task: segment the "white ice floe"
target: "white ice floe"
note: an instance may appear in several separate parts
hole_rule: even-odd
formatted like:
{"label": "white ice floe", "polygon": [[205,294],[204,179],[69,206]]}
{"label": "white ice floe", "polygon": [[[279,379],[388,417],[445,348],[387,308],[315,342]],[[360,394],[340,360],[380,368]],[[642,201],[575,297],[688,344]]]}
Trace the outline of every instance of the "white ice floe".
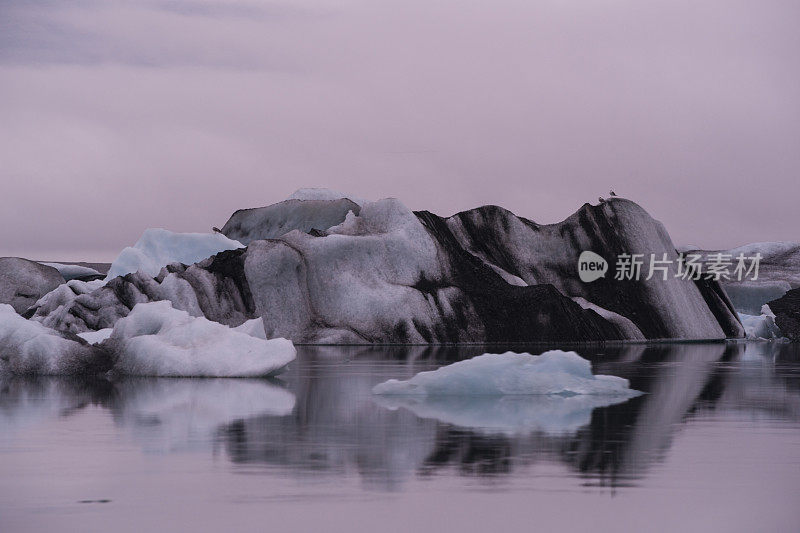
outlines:
{"label": "white ice floe", "polygon": [[0,303],[0,373],[50,375],[69,374],[79,372],[94,359],[94,352],[90,347],[78,341],[67,338],[35,321],[28,320],[17,314],[10,305]]}
{"label": "white ice floe", "polygon": [[158,274],[162,267],[174,262],[179,262],[185,264],[192,264],[225,250],[230,250],[244,247],[240,242],[230,239],[219,233],[177,233],[158,228],[150,228],[145,231],[133,247],[126,247],[113,262],[107,275],[106,281],[132,272],[140,271],[154,277]]}
{"label": "white ice floe", "polygon": [[590,422],[593,409],[623,402],[642,393],[629,388],[627,380],[616,376],[592,375],[590,362],[573,352],[555,350],[546,352],[538,356],[508,352],[504,354],[486,354],[446,366],[434,371],[418,373],[408,381],[389,380],[372,388],[378,404],[390,409],[405,408],[422,418],[435,419],[445,423],[473,429],[481,432],[514,434],[538,431],[550,434],[571,433]]}
{"label": "white ice floe", "polygon": [[771,311],[768,305],[764,304],[761,309],[761,315],[750,315],[739,312],[739,317],[745,329],[747,339],[758,340],[773,340],[782,339],[783,335],[775,322],[775,316]]}
{"label": "white ice floe", "polygon": [[628,380],[614,376],[592,374],[591,363],[574,352],[551,350],[537,356],[525,353],[486,354],[445,366],[434,371],[420,372],[407,381],[389,380],[373,387],[373,394],[384,395],[434,397],[445,396],[557,395],[566,397],[580,395],[601,395],[627,398],[637,396],[641,392],[630,389]]}
{"label": "white ice floe", "polygon": [[128,375],[220,377],[252,377],[274,375],[281,372],[295,357],[296,352],[292,342],[282,338],[268,340],[260,339],[201,317],[194,317],[183,311],[174,309],[168,300],[137,304],[126,317],[117,321],[110,336],[103,345],[115,355],[115,370]]}
{"label": "white ice floe", "polygon": [[41,262],[41,264],[57,269],[64,279],[68,281],[78,278],[89,276],[96,276],[103,275],[95,269],[79,265],[57,263],[51,262]]}

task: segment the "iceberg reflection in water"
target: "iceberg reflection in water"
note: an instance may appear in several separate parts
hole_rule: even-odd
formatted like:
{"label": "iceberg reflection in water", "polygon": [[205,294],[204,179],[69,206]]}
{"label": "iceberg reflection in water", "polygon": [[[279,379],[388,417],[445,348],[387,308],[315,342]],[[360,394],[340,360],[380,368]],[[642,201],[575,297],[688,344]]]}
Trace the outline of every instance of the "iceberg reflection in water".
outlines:
{"label": "iceberg reflection in water", "polygon": [[[645,395],[628,399],[601,396],[452,398],[406,398],[374,396],[371,388],[390,378],[407,379],[420,372],[488,351],[481,347],[445,348],[413,347],[299,347],[298,358],[279,379],[197,379],[135,378],[112,383],[58,378],[0,379],[0,508],[21,519],[35,515],[45,522],[63,518],[57,505],[51,517],[29,502],[48,499],[49,481],[26,491],[10,481],[15,476],[35,476],[38,469],[73,501],[106,498],[115,502],[133,498],[169,498],[167,486],[193,479],[186,471],[196,474],[188,493],[214,492],[206,512],[220,512],[233,503],[292,501],[367,501],[382,494],[422,494],[425,480],[441,479],[453,498],[470,493],[475,484],[513,491],[632,490],[648,486],[648,477],[663,478],[665,468],[680,479],[693,479],[694,458],[672,453],[677,441],[700,431],[750,435],[765,434],[790,457],[800,442],[800,383],[798,346],[773,343],[723,343],[580,347],[574,350],[593,362],[593,373],[622,376]],[[115,483],[58,479],[58,475],[80,479],[95,457],[112,456]],[[731,447],[719,455],[723,471],[754,459],[732,454],[739,444],[731,435]],[[44,453],[51,461],[72,449],[80,459],[54,470],[41,461]],[[789,459],[784,475],[789,476],[798,461]],[[63,438],[41,438],[58,428]],[[105,486],[99,495],[85,487]],[[538,353],[531,346],[512,349]],[[239,494],[228,502],[223,494]]]}

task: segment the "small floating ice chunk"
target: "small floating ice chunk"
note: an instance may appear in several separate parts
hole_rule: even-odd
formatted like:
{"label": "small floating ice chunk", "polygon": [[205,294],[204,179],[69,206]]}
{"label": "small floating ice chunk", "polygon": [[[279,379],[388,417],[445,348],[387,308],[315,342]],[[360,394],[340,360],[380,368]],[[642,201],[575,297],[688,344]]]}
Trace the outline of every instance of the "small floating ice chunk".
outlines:
{"label": "small floating ice chunk", "polygon": [[604,395],[622,397],[633,397],[642,393],[629,388],[629,381],[621,377],[592,374],[591,363],[574,352],[551,350],[537,356],[525,353],[486,354],[445,366],[434,371],[420,372],[407,381],[389,380],[375,386],[372,393],[381,395],[416,396],[490,396],[519,395],[558,395],[563,396],[586,395]]}
{"label": "small floating ice chunk", "polygon": [[296,352],[292,342],[282,338],[267,340],[257,338],[202,317],[194,317],[183,311],[174,309],[168,300],[137,304],[127,316],[117,321],[110,336],[102,345],[115,355],[115,370],[128,375],[190,377],[258,377],[278,374],[295,358]]}
{"label": "small floating ice chunk", "polygon": [[739,317],[745,329],[747,339],[756,340],[774,340],[783,338],[782,334],[775,322],[775,316],[771,311],[768,305],[764,304],[761,309],[762,315],[750,315],[739,312]]}
{"label": "small floating ice chunk", "polygon": [[150,228],[145,231],[133,247],[126,247],[113,262],[106,277],[106,281],[133,272],[140,271],[154,278],[164,266],[174,262],[193,264],[220,252],[245,247],[240,242],[228,238],[220,233],[175,233],[161,228]]}

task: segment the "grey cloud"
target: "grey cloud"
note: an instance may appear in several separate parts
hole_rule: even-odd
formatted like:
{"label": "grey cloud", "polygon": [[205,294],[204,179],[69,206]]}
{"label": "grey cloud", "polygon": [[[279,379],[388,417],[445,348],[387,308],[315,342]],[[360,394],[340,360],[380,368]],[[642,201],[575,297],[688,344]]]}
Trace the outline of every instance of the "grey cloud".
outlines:
{"label": "grey cloud", "polygon": [[611,188],[638,201],[664,222],[678,243],[725,247],[756,240],[799,240],[800,106],[800,71],[793,56],[800,47],[800,36],[794,27],[800,7],[794,2],[596,0],[592,2],[332,2],[270,4],[256,17],[254,2],[158,3],[2,4],[0,48],[0,176],[0,255],[23,249],[62,256],[82,250],[106,250],[107,255],[134,241],[145,227],[159,226],[181,231],[203,231],[222,224],[234,209],[277,202],[301,186],[326,186],[372,198],[397,196],[411,207],[446,214],[489,202],[541,222],[555,222]]}

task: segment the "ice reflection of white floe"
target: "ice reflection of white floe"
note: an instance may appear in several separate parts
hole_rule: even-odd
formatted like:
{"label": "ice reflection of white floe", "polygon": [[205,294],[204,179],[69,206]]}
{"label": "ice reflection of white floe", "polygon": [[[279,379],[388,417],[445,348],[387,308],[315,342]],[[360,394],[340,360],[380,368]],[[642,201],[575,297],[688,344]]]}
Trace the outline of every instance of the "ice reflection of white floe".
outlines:
{"label": "ice reflection of white floe", "polygon": [[0,375],[0,441],[13,438],[20,431],[68,414],[84,406],[91,401],[91,395],[65,386],[63,382],[55,378],[39,377],[12,378],[8,376]]}
{"label": "ice reflection of white floe", "polygon": [[430,419],[487,434],[501,433],[512,436],[536,432],[541,432],[550,435],[569,435],[590,423],[593,410],[627,401],[628,397],[588,395],[571,396],[545,395],[515,396],[498,397],[478,396],[444,396],[420,398],[391,396],[375,396],[374,401],[383,407],[393,410],[403,407],[421,418]]}
{"label": "ice reflection of white floe", "polygon": [[786,378],[794,373],[796,368],[781,361],[781,356],[798,350],[795,345],[776,342],[749,342],[744,344],[744,350],[738,360],[738,364],[727,374],[726,385],[717,403],[717,407],[723,407],[730,413],[746,414],[749,418],[800,420],[800,389],[790,387]]}
{"label": "ice reflection of white floe", "polygon": [[264,415],[281,416],[290,414],[295,404],[295,395],[278,385],[260,380],[208,379],[187,380],[177,379],[134,380],[123,381],[117,388],[118,398],[113,409],[115,422],[130,431],[132,438],[148,451],[173,451],[186,448],[205,447],[213,435],[221,428],[236,421]]}
{"label": "ice reflection of white floe", "polygon": [[9,437],[22,430],[53,419],[66,416],[92,404],[98,404],[110,411],[117,426],[124,430],[146,451],[168,452],[210,447],[214,436],[219,430],[235,422],[258,416],[284,416],[291,413],[295,404],[295,395],[277,383],[263,380],[221,379],[129,379],[116,383],[102,381],[84,382],[52,378],[21,379],[13,378],[0,382],[0,436]]}
{"label": "ice reflection of white floe", "polygon": [[42,433],[30,425],[47,429],[48,421],[86,410],[105,421],[124,442],[154,454],[193,451],[229,459],[237,472],[257,472],[293,479],[309,490],[330,490],[337,498],[350,479],[370,490],[401,491],[416,479],[439,475],[476,475],[491,483],[501,482],[499,476],[529,480],[531,472],[543,465],[561,465],[569,476],[578,476],[581,484],[614,487],[640,483],[661,462],[667,460],[676,435],[698,423],[714,424],[727,417],[735,420],[757,418],[796,426],[800,418],[800,392],[795,370],[800,354],[795,344],[757,343],[636,345],[579,350],[600,374],[616,374],[629,379],[632,387],[649,393],[635,398],[594,395],[559,395],[459,397],[424,396],[382,397],[372,394],[373,386],[392,377],[407,379],[457,357],[481,354],[485,347],[442,349],[398,347],[382,348],[301,347],[299,358],[278,381],[264,380],[129,378],[116,382],[91,382],[52,378],[0,381],[0,441],[19,446],[41,442]]}

